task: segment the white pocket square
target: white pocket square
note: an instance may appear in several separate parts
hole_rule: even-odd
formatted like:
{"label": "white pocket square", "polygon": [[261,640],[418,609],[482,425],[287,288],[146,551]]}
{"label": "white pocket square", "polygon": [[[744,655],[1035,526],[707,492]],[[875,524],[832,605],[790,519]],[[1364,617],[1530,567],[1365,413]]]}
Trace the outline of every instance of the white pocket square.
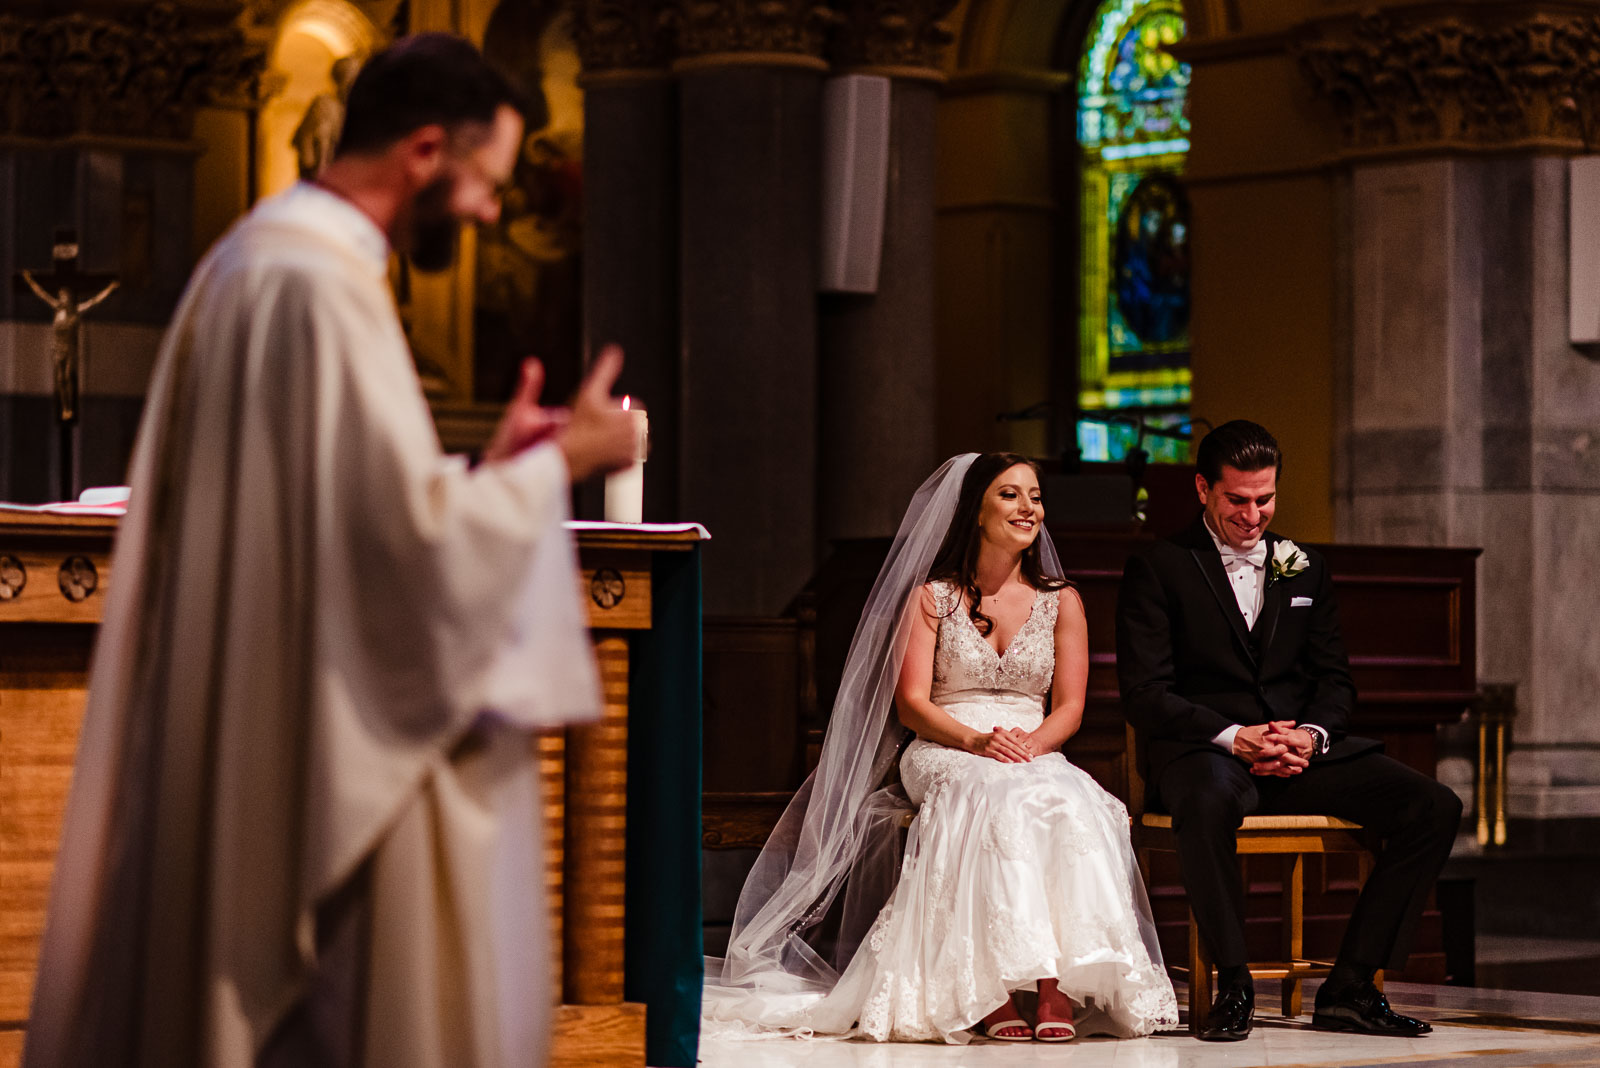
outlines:
{"label": "white pocket square", "polygon": [[1291,607],[1307,607],[1313,605],[1313,599],[1309,597],[1296,596],[1291,599]]}

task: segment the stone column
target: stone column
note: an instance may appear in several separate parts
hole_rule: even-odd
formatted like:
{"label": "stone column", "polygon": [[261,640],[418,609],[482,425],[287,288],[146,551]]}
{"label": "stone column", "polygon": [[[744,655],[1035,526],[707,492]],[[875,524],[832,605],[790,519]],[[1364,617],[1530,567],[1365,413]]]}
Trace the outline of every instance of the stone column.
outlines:
{"label": "stone column", "polygon": [[683,431],[678,445],[683,516],[707,523],[718,547],[707,555],[704,582],[707,614],[770,615],[780,613],[809,579],[815,566],[817,361],[816,298],[821,85],[823,33],[834,17],[828,8],[802,0],[683,2],[675,5],[678,21],[680,228],[680,366]]}
{"label": "stone column", "polygon": [[[583,61],[585,124],[585,215],[583,231],[583,301],[587,353],[591,356],[603,345],[614,341],[624,348],[627,360],[618,388],[642,399],[649,411],[652,448],[646,469],[644,519],[668,521],[689,517],[682,507],[679,472],[681,412],[678,330],[678,185],[677,88],[667,68],[669,43],[662,27],[662,0],[641,0],[628,6],[585,0],[574,7],[574,30]],[[591,518],[601,518],[601,495],[597,489],[585,494],[580,506]]]}
{"label": "stone column", "polygon": [[[1366,19],[1329,28],[1303,51],[1306,69],[1340,109],[1352,168],[1348,191],[1348,341],[1336,446],[1337,530],[1340,541],[1481,546],[1478,648],[1480,678],[1517,683],[1519,711],[1511,770],[1512,817],[1600,816],[1600,629],[1593,626],[1593,591],[1600,582],[1594,535],[1600,524],[1600,362],[1572,347],[1567,337],[1568,162],[1598,118],[1594,97],[1570,92],[1592,76],[1580,58],[1600,46],[1600,29],[1576,16],[1536,15],[1490,25],[1435,14],[1410,21]],[[1489,59],[1482,67],[1458,68],[1448,59],[1459,52]]]}
{"label": "stone column", "polygon": [[[960,72],[952,77],[939,102],[940,137],[935,306],[939,455],[974,449],[1009,449],[1037,456],[1057,452],[1062,442],[1052,441],[1044,420],[997,422],[998,414],[1028,408],[1064,392],[1053,367],[1062,296],[1056,291],[1055,258],[1063,191],[1049,162],[1050,146],[1058,134],[1058,110],[1074,76],[1059,71],[997,67]],[[1076,427],[1062,428],[1069,438]]]}
{"label": "stone column", "polygon": [[880,75],[891,79],[888,183],[877,291],[869,295],[824,294],[820,303],[818,520],[823,552],[832,539],[892,536],[916,486],[936,467],[935,430],[935,134],[940,84],[939,54],[951,35],[940,22],[955,4],[946,0],[907,5],[887,1],[849,4],[846,26],[837,43],[835,73]]}
{"label": "stone column", "polygon": [[[126,12],[91,12],[10,16],[9,32],[0,33],[0,67],[12,72],[0,87],[0,292],[0,499],[35,501],[58,497],[62,459],[53,398],[50,310],[31,293],[13,288],[19,269],[50,269],[56,230],[75,230],[82,270],[119,277],[121,288],[84,316],[80,353],[82,384],[80,421],[74,430],[77,486],[114,483],[124,479],[148,378],[162,334],[194,264],[200,240],[216,223],[206,212],[216,202],[238,203],[239,182],[218,180],[211,141],[219,136],[237,150],[243,114],[253,105],[263,52],[232,23],[234,13],[211,3],[186,0],[177,4],[129,6]],[[213,183],[197,196],[197,172]]]}

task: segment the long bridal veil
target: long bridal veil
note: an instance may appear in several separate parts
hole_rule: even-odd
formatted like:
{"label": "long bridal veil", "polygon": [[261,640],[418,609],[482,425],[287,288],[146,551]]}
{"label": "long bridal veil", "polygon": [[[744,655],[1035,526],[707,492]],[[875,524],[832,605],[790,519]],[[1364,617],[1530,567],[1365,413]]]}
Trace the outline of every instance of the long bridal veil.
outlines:
{"label": "long bridal veil", "polygon": [[[899,787],[882,785],[906,733],[893,713],[893,694],[908,640],[911,596],[924,584],[954,514],[964,476],[979,454],[967,453],[948,460],[916,491],[867,601],[849,651],[818,764],[782,815],[746,880],[735,911],[726,958],[707,960],[705,1014],[707,1022],[742,1030],[789,1032],[806,1030],[805,1010],[831,991],[898,879],[900,817],[914,809]],[[1060,578],[1064,573],[1048,535],[1041,526],[1039,535],[1045,575]]]}

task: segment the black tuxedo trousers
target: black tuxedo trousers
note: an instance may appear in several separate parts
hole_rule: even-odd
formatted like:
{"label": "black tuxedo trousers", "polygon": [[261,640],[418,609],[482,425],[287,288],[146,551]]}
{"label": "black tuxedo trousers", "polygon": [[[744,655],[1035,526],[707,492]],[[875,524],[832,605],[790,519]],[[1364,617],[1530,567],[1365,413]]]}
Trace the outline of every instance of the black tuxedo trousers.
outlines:
{"label": "black tuxedo trousers", "polygon": [[1371,751],[1342,761],[1317,762],[1297,776],[1282,778],[1252,775],[1243,761],[1220,750],[1193,753],[1169,764],[1156,785],[1164,808],[1172,814],[1183,882],[1202,937],[1219,967],[1246,964],[1244,893],[1235,835],[1245,815],[1325,815],[1355,821],[1383,840],[1374,868],[1356,903],[1339,952],[1339,961],[1368,969],[1403,967],[1427,894],[1448,857],[1461,819],[1462,804],[1450,789],[1387,756]]}

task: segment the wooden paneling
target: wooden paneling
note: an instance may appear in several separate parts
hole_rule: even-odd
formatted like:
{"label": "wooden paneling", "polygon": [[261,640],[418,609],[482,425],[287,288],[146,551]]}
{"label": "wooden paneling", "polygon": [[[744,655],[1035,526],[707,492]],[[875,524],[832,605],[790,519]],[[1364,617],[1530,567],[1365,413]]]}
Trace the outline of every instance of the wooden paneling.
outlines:
{"label": "wooden paneling", "polygon": [[703,786],[708,793],[744,793],[791,789],[800,781],[801,693],[803,686],[798,623],[790,619],[750,619],[710,618],[704,625],[704,742],[707,774]]}
{"label": "wooden paneling", "polygon": [[0,635],[0,1023],[27,1019],[55,852],[71,776],[94,629],[86,625],[15,624],[6,626]]}
{"label": "wooden paneling", "polygon": [[565,879],[563,1002],[580,1005],[619,1004],[623,999],[624,930],[627,782],[627,695],[628,649],[625,639],[603,636],[596,644],[605,696],[605,710],[600,723],[568,728],[565,774],[568,829],[582,828],[566,842]]}
{"label": "wooden paneling", "polygon": [[773,828],[794,795],[793,790],[756,792],[708,792],[704,795],[702,811],[702,843],[706,848],[717,849],[759,848],[765,843]]}
{"label": "wooden paneling", "polygon": [[552,972],[554,990],[563,990],[566,839],[566,740],[564,731],[555,730],[538,737],[532,742],[539,768],[544,816],[545,884],[551,920]]}
{"label": "wooden paneling", "polygon": [[56,517],[24,513],[0,517],[0,623],[98,623],[110,575],[110,551],[116,521],[92,517]]}
{"label": "wooden paneling", "polygon": [[[0,556],[0,569],[7,573],[0,577],[0,607],[4,619],[25,622],[97,623],[103,607],[103,589],[110,572],[109,558],[104,553],[52,552],[23,548]],[[20,573],[25,583],[18,590],[6,583]]]}
{"label": "wooden paneling", "polygon": [[620,1065],[643,1065],[645,1061],[645,1005],[636,1003],[619,1003],[610,1005],[561,1005],[557,1010],[551,1053],[547,1068],[613,1068]]}
{"label": "wooden paneling", "polygon": [[649,629],[652,617],[650,558],[635,551],[617,550],[599,550],[585,554],[581,571],[581,589],[590,614],[590,626],[596,629],[619,630]]}

